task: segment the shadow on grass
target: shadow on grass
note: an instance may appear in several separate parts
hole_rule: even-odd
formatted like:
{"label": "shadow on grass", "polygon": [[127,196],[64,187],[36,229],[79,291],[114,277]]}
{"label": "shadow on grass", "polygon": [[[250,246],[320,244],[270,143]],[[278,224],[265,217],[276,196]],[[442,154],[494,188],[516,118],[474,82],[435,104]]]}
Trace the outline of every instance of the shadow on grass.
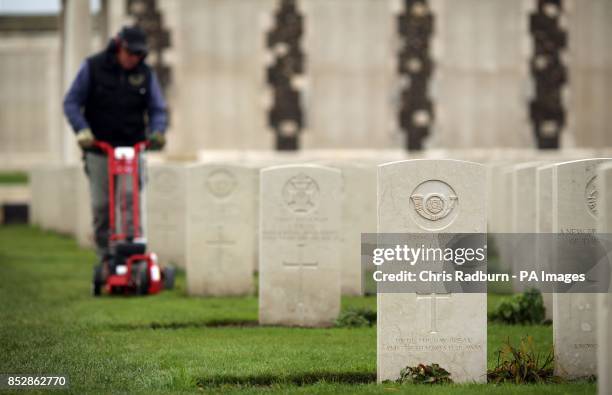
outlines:
{"label": "shadow on grass", "polygon": [[226,386],[251,386],[266,387],[274,385],[290,385],[301,386],[310,385],[321,382],[343,384],[367,384],[376,382],[376,372],[323,372],[306,372],[297,374],[280,376],[278,375],[267,374],[252,376],[229,376],[229,375],[209,377],[203,377],[196,380],[198,387],[203,388]]}
{"label": "shadow on grass", "polygon": [[180,322],[156,322],[146,323],[124,324],[113,324],[108,326],[114,330],[141,330],[145,329],[164,330],[174,330],[194,328],[206,328],[229,327],[255,327],[259,326],[258,320],[240,320],[229,319],[225,320],[192,321]]}

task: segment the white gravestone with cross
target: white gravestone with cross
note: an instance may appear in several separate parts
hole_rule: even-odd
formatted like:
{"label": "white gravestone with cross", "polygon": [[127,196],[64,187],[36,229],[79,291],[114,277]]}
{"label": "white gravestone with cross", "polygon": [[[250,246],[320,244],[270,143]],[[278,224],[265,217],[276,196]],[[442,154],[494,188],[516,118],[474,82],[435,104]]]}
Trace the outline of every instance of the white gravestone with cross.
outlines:
{"label": "white gravestone with cross", "polygon": [[186,166],[178,164],[157,164],[148,167],[148,182],[146,186],[146,201],[145,205],[147,214],[143,221],[146,227],[146,234],[148,245],[148,250],[154,252],[158,255],[161,264],[171,264],[185,269],[186,252],[186,208],[187,204],[186,179]]}
{"label": "white gravestone with cross", "polygon": [[[612,332],[612,291],[609,287],[608,292],[599,294],[598,313],[598,389],[600,395],[606,395],[612,393],[612,378],[610,374],[612,370],[612,341],[609,336]],[[598,188],[600,192],[599,201],[598,231],[606,240],[610,241],[612,232],[612,164],[606,164],[598,167]],[[612,284],[612,269],[610,272],[609,284]],[[608,260],[611,261],[609,253]]]}
{"label": "white gravestone with cross", "polygon": [[[599,193],[597,186],[597,167],[610,159],[588,159],[559,163],[552,167],[552,232],[559,235],[560,241],[570,244],[576,243],[595,246],[595,235],[597,224]],[[591,376],[597,374],[596,293],[553,293],[553,338],[555,354],[555,373],[563,377],[570,378]],[[552,257],[555,262],[559,258]]]}
{"label": "white gravestone with cross", "polygon": [[[552,175],[554,164],[548,164],[537,167],[536,178],[536,215],[537,233],[542,234],[552,234],[552,186],[553,182]],[[551,249],[553,236],[540,236],[536,245],[537,255],[537,270],[540,271],[550,271]],[[542,296],[545,309],[545,318],[552,321],[553,317],[553,294],[549,292],[543,292]]]}
{"label": "white gravestone with cross", "polygon": [[341,266],[339,241],[341,226],[341,175],[339,170],[317,165],[289,165],[271,167],[261,170],[259,256],[259,323],[266,325],[278,325],[316,327],[332,325],[340,310],[340,280]]}
{"label": "white gravestone with cross", "polygon": [[[485,293],[447,293],[431,284],[432,290],[412,293],[379,293],[377,301],[378,310],[377,327],[377,378],[379,382],[398,379],[401,370],[407,366],[436,363],[451,373],[451,378],[456,382],[486,382],[487,319],[486,314],[487,301]],[[393,233],[432,234],[439,233],[473,233],[484,234],[486,230],[486,171],[483,165],[470,162],[451,160],[410,160],[390,163],[379,166],[378,179],[378,233]]]}
{"label": "white gravestone with cross", "polygon": [[188,170],[187,193],[188,197],[187,242],[187,287],[190,295],[222,296],[247,295],[253,293],[253,264],[255,249],[253,233],[255,228],[254,223],[255,186],[253,182],[255,171],[251,168],[239,164],[217,163],[193,165]]}

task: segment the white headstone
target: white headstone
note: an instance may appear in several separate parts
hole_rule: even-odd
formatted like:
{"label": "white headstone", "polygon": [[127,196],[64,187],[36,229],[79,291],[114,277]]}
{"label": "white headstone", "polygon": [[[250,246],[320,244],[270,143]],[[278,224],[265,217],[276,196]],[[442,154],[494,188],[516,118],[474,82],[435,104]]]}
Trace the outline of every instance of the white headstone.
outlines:
{"label": "white headstone", "polygon": [[[600,395],[607,395],[612,393],[612,378],[610,374],[612,371],[612,341],[609,334],[612,333],[612,294],[609,288],[608,292],[599,294],[598,314],[598,378],[597,382]],[[598,172],[597,180],[600,193],[598,205],[599,210],[598,225],[598,230],[609,242],[612,231],[612,164],[606,164],[599,167]],[[612,272],[609,284],[612,284]]]}
{"label": "white headstone", "polygon": [[145,197],[146,217],[146,233],[148,245],[148,250],[157,254],[161,264],[172,264],[185,269],[186,233],[186,203],[187,199],[186,186],[186,167],[178,164],[159,164],[148,167],[148,180]]}
{"label": "white headstone", "polygon": [[[596,326],[596,295],[579,293],[554,293],[553,298],[553,335],[555,351],[555,370],[558,375],[571,378],[595,375],[597,371],[596,354],[597,347]],[[596,170],[598,165],[605,163],[607,159],[591,159],[558,163],[553,168],[552,209],[552,233],[574,235],[583,238],[596,232],[597,222],[598,196],[596,181]]]}
{"label": "white headstone", "polygon": [[57,203],[62,199],[61,192],[61,166],[47,166],[41,170],[42,183],[41,184],[42,195],[40,203],[40,224],[42,229],[57,231],[59,222],[61,222],[61,206]]}
{"label": "white headstone", "polygon": [[[478,293],[446,294],[378,293],[377,357],[377,381],[397,379],[403,367],[436,363],[451,373],[451,378],[456,382],[486,382],[487,354],[487,295]],[[378,233],[486,233],[486,171],[484,166],[475,163],[451,160],[412,160],[387,164],[379,167],[378,193]],[[438,199],[442,199],[445,215],[433,216],[415,206],[412,197],[420,191],[437,194]]]}
{"label": "white headstone", "polygon": [[253,265],[255,249],[254,225],[255,187],[254,181],[255,170],[241,165],[223,164],[194,165],[188,169],[187,184],[187,252],[186,261],[188,294],[192,295],[225,296],[250,294],[253,290]]}
{"label": "white headstone", "polygon": [[341,285],[343,295],[363,295],[361,255],[361,233],[375,233],[377,224],[376,199],[377,166],[373,163],[354,160],[334,163],[333,167],[340,169],[342,173],[343,185],[343,195],[342,224],[343,228],[341,258],[342,262]]}
{"label": "white headstone", "polygon": [[[549,164],[538,167],[536,171],[536,182],[537,186],[536,193],[536,215],[537,233],[544,234],[552,234],[552,170],[554,164]],[[537,246],[537,257],[538,271],[546,270],[550,269],[549,261],[551,257],[550,252],[552,237],[548,238],[542,235]],[[553,298],[552,293],[546,292],[542,294],[545,310],[545,319],[553,320]]]}
{"label": "white headstone", "polygon": [[[536,238],[532,236],[537,232],[536,213],[536,171],[541,162],[526,162],[514,166],[512,174],[512,228],[511,232],[516,235],[511,236],[516,248],[512,248],[513,262],[513,274],[519,275],[520,271],[529,271],[536,270],[535,264],[536,260]],[[520,281],[520,277],[513,279],[513,290],[516,292],[521,292],[536,288],[538,288],[538,283],[534,282],[530,283],[525,281]]]}
{"label": "white headstone", "polygon": [[82,166],[80,166],[77,171],[76,178],[76,192],[77,196],[76,209],[77,211],[76,236],[77,241],[81,247],[94,247],[94,238],[92,216],[91,202],[89,184],[87,177],[83,170]]}
{"label": "white headstone", "polygon": [[61,167],[58,180],[59,182],[61,199],[55,203],[59,206],[60,214],[60,219],[56,225],[55,229],[59,232],[68,235],[75,236],[77,229],[78,202],[77,185],[77,172],[82,171],[83,170],[75,165],[65,165]]}
{"label": "white headstone", "polygon": [[260,208],[260,234],[259,309],[259,322],[263,324],[318,327],[331,325],[338,315],[340,308],[340,280],[341,264],[339,246],[341,226],[341,174],[339,170],[317,165],[290,165],[266,168],[261,171]]}

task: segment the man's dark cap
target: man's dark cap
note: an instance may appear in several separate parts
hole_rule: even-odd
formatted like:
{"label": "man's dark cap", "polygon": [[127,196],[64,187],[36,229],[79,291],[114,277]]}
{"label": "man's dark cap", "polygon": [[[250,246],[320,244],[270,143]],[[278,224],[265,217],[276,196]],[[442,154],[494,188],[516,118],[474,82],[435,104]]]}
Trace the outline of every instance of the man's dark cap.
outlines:
{"label": "man's dark cap", "polygon": [[136,26],[124,26],[118,35],[126,49],[130,52],[142,56],[146,55],[148,51],[146,34],[140,27]]}

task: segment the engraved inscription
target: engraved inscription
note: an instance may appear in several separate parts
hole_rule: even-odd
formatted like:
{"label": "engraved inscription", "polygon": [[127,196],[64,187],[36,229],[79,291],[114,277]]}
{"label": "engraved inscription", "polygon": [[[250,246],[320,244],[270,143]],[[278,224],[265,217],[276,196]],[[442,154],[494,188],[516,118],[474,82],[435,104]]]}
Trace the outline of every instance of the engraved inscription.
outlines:
{"label": "engraved inscription", "polygon": [[397,351],[401,350],[415,352],[419,351],[432,352],[436,351],[441,352],[456,352],[479,351],[483,350],[483,344],[475,343],[473,339],[469,337],[455,336],[413,336],[411,337],[396,337],[393,344],[384,346],[386,351]]}

